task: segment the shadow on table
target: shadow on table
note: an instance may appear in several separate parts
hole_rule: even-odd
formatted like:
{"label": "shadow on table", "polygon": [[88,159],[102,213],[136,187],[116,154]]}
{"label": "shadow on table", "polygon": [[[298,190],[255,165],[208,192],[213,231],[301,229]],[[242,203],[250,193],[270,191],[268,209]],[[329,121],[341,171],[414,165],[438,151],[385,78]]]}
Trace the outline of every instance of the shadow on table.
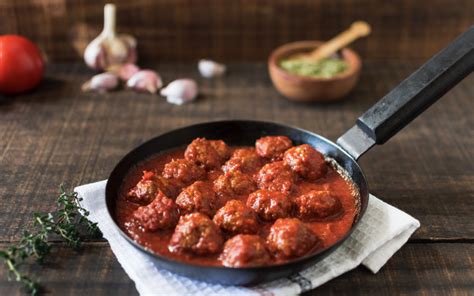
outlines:
{"label": "shadow on table", "polygon": [[0,95],[0,112],[7,112],[12,109],[15,102],[33,102],[38,103],[55,101],[60,99],[62,93],[66,84],[65,81],[50,77],[45,77],[41,82],[39,86],[34,89],[20,94],[10,95]]}

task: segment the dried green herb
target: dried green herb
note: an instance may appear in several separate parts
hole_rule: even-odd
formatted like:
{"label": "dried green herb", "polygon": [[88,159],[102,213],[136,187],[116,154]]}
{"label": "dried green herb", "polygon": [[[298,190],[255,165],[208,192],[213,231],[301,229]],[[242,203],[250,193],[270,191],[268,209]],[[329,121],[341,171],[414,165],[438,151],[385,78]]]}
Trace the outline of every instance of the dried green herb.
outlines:
{"label": "dried green herb", "polygon": [[285,70],[291,73],[302,76],[314,77],[321,78],[330,78],[335,76],[347,70],[348,69],[348,65],[346,61],[341,59],[335,58],[327,58],[315,63],[302,60],[295,60],[289,59],[280,61],[280,67]]}
{"label": "dried green herb", "polygon": [[80,206],[80,202],[83,198],[79,198],[77,192],[67,192],[62,184],[60,187],[60,194],[56,203],[56,210],[48,213],[34,213],[34,232],[24,231],[23,235],[18,243],[10,246],[4,250],[0,250],[0,258],[5,264],[9,272],[9,279],[22,283],[29,293],[33,295],[39,294],[40,286],[38,282],[20,271],[20,267],[27,259],[32,258],[41,264],[46,256],[51,252],[52,245],[47,239],[52,235],[60,236],[68,245],[76,249],[80,248],[83,237],[80,230],[85,226],[87,233],[91,234],[95,236],[100,236],[100,231],[95,223],[88,220],[89,212]]}

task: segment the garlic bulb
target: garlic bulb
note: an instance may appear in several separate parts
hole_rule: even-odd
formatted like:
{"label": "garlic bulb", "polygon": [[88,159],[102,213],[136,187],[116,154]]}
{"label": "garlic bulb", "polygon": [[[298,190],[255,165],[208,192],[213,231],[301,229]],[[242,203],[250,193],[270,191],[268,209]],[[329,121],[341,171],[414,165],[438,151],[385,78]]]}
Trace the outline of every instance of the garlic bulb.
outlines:
{"label": "garlic bulb", "polygon": [[194,80],[190,79],[179,79],[169,83],[167,87],[162,89],[160,93],[161,95],[166,97],[168,102],[174,104],[181,105],[185,103],[193,101],[197,97],[198,93],[198,88],[197,84]]}
{"label": "garlic bulb", "polygon": [[201,59],[198,64],[198,68],[200,73],[203,77],[209,78],[221,76],[225,73],[226,69],[226,66],[222,64],[209,60]]}
{"label": "garlic bulb", "polygon": [[156,93],[158,89],[160,89],[163,85],[162,80],[158,73],[154,71],[150,70],[140,70],[132,76],[130,78],[127,82],[127,87],[137,91],[142,92]]}
{"label": "garlic bulb", "polygon": [[112,65],[128,63],[135,63],[137,58],[136,51],[136,40],[132,36],[123,34],[118,36],[116,33],[116,8],[114,4],[106,4],[104,8],[104,28],[100,35],[93,40],[86,48],[84,54],[84,59],[87,65],[93,69],[98,70],[104,70]]}
{"label": "garlic bulb", "polygon": [[82,90],[85,91],[95,91],[104,92],[109,91],[115,89],[119,85],[119,81],[118,77],[114,74],[106,72],[104,73],[98,74],[94,76],[88,81],[82,85]]}
{"label": "garlic bulb", "polygon": [[126,81],[130,79],[133,75],[140,71],[140,69],[137,65],[130,63],[126,63],[128,64],[118,65],[114,65],[108,68],[107,71],[116,74],[122,81]]}

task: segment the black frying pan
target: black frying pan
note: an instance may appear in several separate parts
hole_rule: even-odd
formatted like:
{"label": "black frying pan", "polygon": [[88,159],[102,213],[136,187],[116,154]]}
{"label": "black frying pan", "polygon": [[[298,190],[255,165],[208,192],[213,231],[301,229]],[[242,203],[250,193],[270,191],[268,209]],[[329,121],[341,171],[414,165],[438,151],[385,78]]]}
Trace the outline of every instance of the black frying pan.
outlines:
{"label": "black frying pan", "polygon": [[[222,139],[230,145],[254,145],[256,139],[269,135],[286,135],[297,145],[305,143],[309,144],[327,156],[337,161],[340,166],[344,168],[358,187],[360,194],[360,210],[354,222],[352,229],[356,227],[364,213],[368,203],[369,193],[365,176],[356,161],[364,153],[376,144],[382,144],[395,134],[466,76],[471,73],[474,67],[474,26],[430,60],[377,103],[358,119],[356,124],[337,140],[337,144],[309,131],[276,123],[238,120],[211,122],[184,127],[161,135],[141,145],[126,155],[113,170],[106,185],[106,203],[110,215],[115,222],[114,210],[116,198],[123,180],[131,167],[159,152],[189,144],[194,138]],[[134,246],[148,255],[159,266],[176,273],[200,280],[224,284],[246,285],[288,276],[316,263],[334,250],[348,237],[349,233],[334,245],[310,255],[283,264],[264,267],[246,268],[211,267],[183,263],[152,253],[131,239],[117,225],[117,230]]]}

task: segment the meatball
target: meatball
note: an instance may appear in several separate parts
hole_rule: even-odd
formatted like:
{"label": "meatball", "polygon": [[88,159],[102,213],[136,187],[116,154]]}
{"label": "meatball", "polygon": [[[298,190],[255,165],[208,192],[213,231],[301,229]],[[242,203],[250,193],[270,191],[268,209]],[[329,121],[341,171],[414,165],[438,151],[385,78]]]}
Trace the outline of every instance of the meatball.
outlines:
{"label": "meatball", "polygon": [[220,256],[220,259],[224,266],[233,267],[252,267],[266,265],[270,262],[270,256],[263,239],[256,235],[247,235],[241,234],[235,236],[227,241],[224,246],[224,250]]}
{"label": "meatball", "polygon": [[315,180],[325,175],[327,168],[323,155],[308,144],[304,144],[299,146],[294,147],[286,151],[284,155],[284,163],[290,167],[295,173],[306,179],[311,180]]}
{"label": "meatball", "polygon": [[242,201],[238,200],[230,200],[223,207],[218,210],[213,219],[214,223],[220,227],[224,231],[231,234],[236,234],[240,233],[249,234],[257,233],[259,226],[256,213],[251,209],[245,205]]}
{"label": "meatball", "polygon": [[163,176],[168,179],[175,179],[186,185],[188,185],[197,180],[205,178],[206,173],[204,169],[193,162],[186,159],[176,159],[178,160],[173,160],[165,165],[163,172]]}
{"label": "meatball", "polygon": [[292,141],[288,137],[284,136],[266,136],[268,137],[263,137],[257,140],[255,146],[256,144],[256,150],[258,154],[262,157],[274,160],[281,160],[285,151],[291,147],[292,147]]}
{"label": "meatball", "polygon": [[329,191],[323,191],[313,190],[296,198],[295,202],[297,209],[297,214],[301,219],[310,220],[319,220],[336,216],[338,214],[340,214],[343,209],[341,201],[337,198],[331,195]]}
{"label": "meatball", "polygon": [[156,173],[148,171],[144,171],[142,178],[137,184],[137,185],[130,190],[127,195],[128,200],[142,204],[147,204],[151,202],[155,197],[158,191],[162,191],[165,195],[173,198],[178,195],[182,185],[179,181],[175,180],[169,180],[157,175]]}
{"label": "meatball", "polygon": [[224,172],[239,170],[245,173],[251,173],[255,171],[262,166],[262,161],[260,157],[254,148],[239,148],[234,151],[230,159],[226,162],[222,168]]}
{"label": "meatball", "polygon": [[209,140],[211,147],[213,147],[221,159],[227,160],[231,155],[231,150],[225,142],[221,140]]}
{"label": "meatball", "polygon": [[247,206],[253,209],[259,216],[263,220],[271,221],[279,218],[288,217],[291,213],[292,207],[292,203],[288,196],[284,193],[265,190],[263,189],[255,192],[250,195],[247,200]]}
{"label": "meatball", "polygon": [[267,238],[267,245],[270,251],[274,253],[277,257],[286,258],[291,258],[303,256],[320,245],[320,241],[317,237],[311,230],[311,229],[298,219],[296,218],[282,218],[284,219],[279,219],[274,223],[270,229],[270,232]]}
{"label": "meatball", "polygon": [[201,213],[194,213],[183,216],[181,216],[170,241],[168,248],[170,252],[176,253],[180,253],[184,252],[193,253],[197,255],[211,255],[217,253],[219,253],[222,248],[223,240],[220,230],[209,217]]}
{"label": "meatball", "polygon": [[243,173],[239,171],[230,171],[218,177],[214,182],[214,188],[217,193],[221,196],[226,197],[231,197],[237,195],[241,195],[248,194],[256,190],[256,185],[252,177]]}
{"label": "meatball", "polygon": [[165,195],[171,198],[176,198],[184,186],[179,180],[175,179],[167,179],[162,176],[157,176],[153,179],[158,189],[162,191]]}
{"label": "meatball", "polygon": [[290,192],[292,188],[294,180],[294,176],[290,168],[284,165],[283,161],[280,161],[267,164],[259,171],[256,178],[257,178],[258,187],[261,189],[266,189],[272,191],[278,191],[286,193]]}
{"label": "meatball", "polygon": [[161,229],[166,229],[174,227],[177,223],[179,218],[178,210],[173,200],[167,197],[160,191],[159,191],[154,200],[148,205],[139,207],[133,214],[133,216],[143,228],[146,231],[152,232]]}
{"label": "meatball", "polygon": [[209,169],[214,169],[219,167],[229,158],[230,154],[230,149],[223,141],[219,140],[208,140],[204,138],[197,138],[191,142],[188,146],[185,151],[185,158],[199,165],[202,165]]}
{"label": "meatball", "polygon": [[152,180],[142,180],[138,182],[136,186],[131,189],[130,190],[127,195],[127,199],[130,201],[142,204],[147,204],[151,202],[155,197],[158,190],[156,182]]}
{"label": "meatball", "polygon": [[178,196],[175,202],[184,213],[200,212],[205,214],[211,216],[215,213],[217,198],[215,193],[210,185],[202,181],[196,181],[191,185],[183,190]]}

